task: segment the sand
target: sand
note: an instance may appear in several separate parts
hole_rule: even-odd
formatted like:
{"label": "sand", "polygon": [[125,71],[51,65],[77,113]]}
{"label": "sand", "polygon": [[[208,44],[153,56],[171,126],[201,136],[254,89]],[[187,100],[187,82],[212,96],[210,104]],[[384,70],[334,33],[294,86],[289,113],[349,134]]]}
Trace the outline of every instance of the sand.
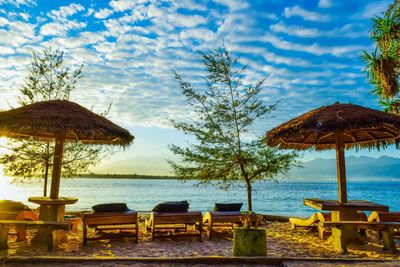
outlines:
{"label": "sand", "polygon": [[[232,256],[232,231],[229,227],[221,229],[209,241],[204,235],[202,243],[195,237],[176,236],[171,232],[164,236],[151,241],[150,234],[145,232],[144,222],[141,222],[139,235],[140,239],[138,244],[134,244],[134,239],[130,237],[124,237],[127,233],[116,234],[116,230],[112,235],[105,235],[103,239],[89,241],[87,246],[82,246],[82,233],[81,226],[76,230],[68,232],[66,242],[63,242],[58,250],[53,252],[47,252],[46,244],[31,244],[30,239],[35,234],[33,230],[28,231],[28,240],[16,242],[16,237],[11,235],[9,243],[9,249],[1,252],[1,256],[60,256],[64,257],[79,256],[85,256],[94,257],[98,256],[121,257],[185,257],[208,256]],[[366,245],[351,245],[347,254],[338,253],[329,241],[320,239],[317,232],[306,229],[291,230],[288,222],[268,222],[264,227],[267,229],[267,249],[269,257],[302,258],[347,259],[370,259],[399,260],[399,262],[389,262],[387,266],[400,266],[400,253],[390,254],[382,251],[382,245],[376,233],[369,232],[364,241]],[[98,266],[160,266],[160,265],[116,263],[115,265],[106,264],[92,264]],[[297,261],[296,263],[289,262],[284,266],[311,266],[308,262]],[[360,266],[382,266],[382,263],[369,263]],[[89,237],[97,235],[94,230],[89,230]],[[400,240],[396,238],[396,246],[400,251]],[[312,266],[336,266],[338,265],[319,265],[313,262]],[[348,265],[343,264],[339,266],[358,266],[352,264]],[[83,266],[71,264],[62,266]],[[9,264],[4,266],[22,266]],[[187,266],[174,264],[170,266]]]}

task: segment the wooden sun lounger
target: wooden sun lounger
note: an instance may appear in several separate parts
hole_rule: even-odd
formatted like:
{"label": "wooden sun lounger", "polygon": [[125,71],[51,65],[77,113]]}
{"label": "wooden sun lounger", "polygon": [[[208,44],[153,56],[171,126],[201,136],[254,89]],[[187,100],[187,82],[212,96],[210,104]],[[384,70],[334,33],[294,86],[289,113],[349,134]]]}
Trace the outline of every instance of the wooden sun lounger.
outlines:
{"label": "wooden sun lounger", "polygon": [[[323,226],[323,224],[319,224],[317,223],[324,222],[330,222],[331,220],[331,213],[329,212],[319,212],[312,214],[308,219],[294,218],[289,218],[289,221],[291,225],[291,229],[294,229],[298,227],[318,227],[319,237],[322,239],[326,238],[325,237],[326,230]],[[361,221],[367,221],[367,217],[365,213],[363,212],[358,212]]]}
{"label": "wooden sun lounger", "polygon": [[383,250],[388,251],[393,254],[397,252],[396,246],[394,240],[394,227],[400,227],[400,222],[378,222],[356,221],[342,221],[338,222],[320,222],[321,227],[332,228],[332,236],[331,240],[335,248],[340,252],[347,252],[347,244],[354,242],[354,238],[349,238],[346,232],[348,232],[348,229],[355,227],[359,229],[377,231],[383,234],[382,235]]}
{"label": "wooden sun lounger", "polygon": [[176,230],[183,229],[187,230],[187,225],[194,225],[198,232],[198,237],[201,242],[202,228],[202,213],[199,211],[189,211],[187,212],[152,212],[149,219],[146,223],[146,229],[151,231],[151,240],[155,239],[155,231],[159,229],[171,229]]}
{"label": "wooden sun lounger", "polygon": [[122,212],[110,212],[88,213],[83,214],[83,245],[87,245],[87,240],[91,239],[99,239],[98,237],[88,238],[87,235],[87,227],[94,227],[100,230],[112,230],[135,229],[135,242],[138,243],[138,234],[139,228],[138,219],[138,215],[136,211],[126,211]]}
{"label": "wooden sun lounger", "polygon": [[[0,212],[0,220],[14,220],[33,221],[38,221],[40,216],[36,213],[32,211],[24,210],[17,210],[19,211],[14,211]],[[26,230],[24,227],[16,226],[17,240],[18,241],[22,241],[27,239],[26,236]]]}
{"label": "wooden sun lounger", "polygon": [[[208,239],[211,239],[214,226],[215,227],[224,227],[229,226],[233,229],[235,225],[239,225],[238,226],[242,225],[242,223],[240,219],[241,214],[242,215],[240,211],[229,212],[223,211],[217,211],[219,212],[214,211],[212,212],[207,212],[203,217],[203,226],[205,226]],[[252,221],[256,222],[257,218],[257,214],[252,214]]]}
{"label": "wooden sun lounger", "polygon": [[[368,221],[371,222],[396,222],[400,223],[400,212],[383,212],[373,211],[368,218]],[[393,228],[397,231],[395,231],[395,234],[400,234],[400,227],[398,226]]]}
{"label": "wooden sun lounger", "polygon": [[42,229],[47,232],[46,237],[47,241],[48,251],[53,251],[54,247],[57,242],[57,230],[69,230],[70,224],[67,222],[40,221],[12,220],[0,220],[0,249],[4,249],[8,248],[8,243],[7,245],[9,229],[14,227],[31,228],[38,229]]}

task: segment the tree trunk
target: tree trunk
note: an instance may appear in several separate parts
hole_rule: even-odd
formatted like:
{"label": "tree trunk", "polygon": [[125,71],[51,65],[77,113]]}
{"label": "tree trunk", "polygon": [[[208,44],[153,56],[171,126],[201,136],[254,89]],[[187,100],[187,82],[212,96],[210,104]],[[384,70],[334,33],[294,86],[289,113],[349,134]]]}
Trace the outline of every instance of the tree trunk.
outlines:
{"label": "tree trunk", "polygon": [[44,187],[43,196],[46,197],[47,195],[48,176],[49,172],[50,162],[49,163],[50,159],[49,154],[50,145],[49,141],[47,141],[46,148],[46,160],[45,165],[44,182]]}
{"label": "tree trunk", "polygon": [[48,178],[49,168],[49,164],[50,163],[46,162],[45,167],[44,182],[44,187],[43,196],[47,196],[47,190]]}
{"label": "tree trunk", "polygon": [[252,189],[251,182],[247,180],[246,181],[247,195],[248,211],[251,212],[252,212]]}

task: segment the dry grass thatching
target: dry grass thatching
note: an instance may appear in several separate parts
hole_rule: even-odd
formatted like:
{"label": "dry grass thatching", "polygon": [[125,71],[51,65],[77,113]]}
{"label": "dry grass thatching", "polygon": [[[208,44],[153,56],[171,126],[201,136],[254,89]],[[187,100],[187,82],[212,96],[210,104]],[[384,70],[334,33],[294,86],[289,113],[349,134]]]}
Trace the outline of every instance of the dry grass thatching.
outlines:
{"label": "dry grass thatching", "polygon": [[130,144],[134,138],[128,131],[122,128],[103,117],[73,102],[62,100],[54,100],[50,101],[39,102],[22,107],[0,112],[0,135],[6,137],[23,138],[54,139],[57,134],[65,134],[65,140],[78,140],[85,143],[102,144],[113,144],[125,146]]}
{"label": "dry grass thatching", "polygon": [[380,147],[395,143],[396,145],[400,145],[400,116],[383,112],[376,110],[355,105],[335,103],[329,106],[324,106],[306,113],[283,124],[273,129],[267,133],[267,143],[271,146],[276,146],[281,148],[303,150],[309,149],[322,150],[335,148],[336,144],[336,134],[343,131],[345,148],[362,147],[374,147],[379,149]]}

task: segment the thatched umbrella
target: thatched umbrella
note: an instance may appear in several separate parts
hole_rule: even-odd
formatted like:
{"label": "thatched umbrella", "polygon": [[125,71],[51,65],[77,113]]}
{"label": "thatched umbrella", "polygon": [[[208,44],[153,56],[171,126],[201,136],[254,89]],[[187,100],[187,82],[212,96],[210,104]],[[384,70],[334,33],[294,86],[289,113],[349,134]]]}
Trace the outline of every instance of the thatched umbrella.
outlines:
{"label": "thatched umbrella", "polygon": [[134,137],[126,130],[113,123],[107,119],[94,113],[87,109],[73,102],[62,100],[54,100],[50,101],[39,102],[22,107],[9,110],[4,112],[0,112],[0,136],[16,138],[34,138],[44,140],[51,140],[55,139],[55,147],[51,186],[50,199],[57,199],[59,192],[60,178],[63,149],[63,144],[65,140],[79,141],[90,144],[105,144],[127,146],[133,141]]}
{"label": "thatched umbrella", "polygon": [[267,141],[268,145],[285,149],[306,150],[319,150],[336,149],[339,201],[343,203],[347,203],[346,179],[344,149],[359,148],[378,148],[385,147],[390,144],[400,145],[400,116],[356,105],[335,103],[333,105],[321,107],[306,113],[283,124],[273,129],[267,133]]}

